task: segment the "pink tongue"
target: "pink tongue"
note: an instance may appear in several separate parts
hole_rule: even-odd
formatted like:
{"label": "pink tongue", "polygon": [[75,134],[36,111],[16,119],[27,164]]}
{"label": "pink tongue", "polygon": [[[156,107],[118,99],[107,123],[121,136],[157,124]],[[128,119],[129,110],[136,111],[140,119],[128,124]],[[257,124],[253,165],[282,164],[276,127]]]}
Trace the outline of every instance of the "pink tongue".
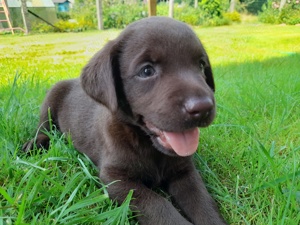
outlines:
{"label": "pink tongue", "polygon": [[180,133],[168,132],[163,132],[164,135],[166,139],[163,141],[168,142],[164,144],[166,145],[170,145],[175,152],[180,156],[188,156],[193,154],[197,149],[199,141],[199,132],[198,128],[194,128],[194,129],[186,131]]}

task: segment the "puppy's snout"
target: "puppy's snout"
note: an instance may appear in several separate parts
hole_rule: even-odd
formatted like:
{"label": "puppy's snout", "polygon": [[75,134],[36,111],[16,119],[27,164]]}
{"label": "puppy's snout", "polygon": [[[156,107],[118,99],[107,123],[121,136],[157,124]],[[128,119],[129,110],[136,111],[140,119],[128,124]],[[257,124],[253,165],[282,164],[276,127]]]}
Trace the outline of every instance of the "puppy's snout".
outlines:
{"label": "puppy's snout", "polygon": [[185,113],[186,113],[190,116],[196,119],[204,119],[208,117],[210,113],[213,109],[214,105],[213,101],[211,98],[207,97],[198,98],[194,97],[195,98],[190,98],[184,103],[184,107]]}

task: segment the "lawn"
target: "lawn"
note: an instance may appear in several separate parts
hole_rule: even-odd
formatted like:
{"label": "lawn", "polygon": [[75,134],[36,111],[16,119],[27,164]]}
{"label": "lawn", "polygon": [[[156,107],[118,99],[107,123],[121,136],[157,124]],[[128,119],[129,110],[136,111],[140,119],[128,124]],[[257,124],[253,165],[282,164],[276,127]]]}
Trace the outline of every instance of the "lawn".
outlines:
{"label": "lawn", "polygon": [[[217,202],[223,215],[230,224],[275,224],[300,225],[300,26],[273,26],[248,24],[209,28],[194,28],[206,48],[213,66],[216,85],[216,95],[218,110],[216,119],[211,127],[201,129],[200,144],[198,151],[194,156],[195,162],[205,181],[210,192]],[[0,224],[35,224],[134,224],[135,220],[129,208],[131,193],[120,207],[110,200],[105,187],[97,178],[97,170],[88,159],[74,150],[71,140],[55,132],[51,132],[52,145],[49,151],[41,151],[25,155],[20,149],[23,143],[34,136],[38,120],[39,107],[48,89],[57,81],[79,76],[81,69],[96,51],[102,48],[107,41],[116,37],[120,31],[115,29],[101,32],[41,34],[26,36],[0,35],[0,184]]]}

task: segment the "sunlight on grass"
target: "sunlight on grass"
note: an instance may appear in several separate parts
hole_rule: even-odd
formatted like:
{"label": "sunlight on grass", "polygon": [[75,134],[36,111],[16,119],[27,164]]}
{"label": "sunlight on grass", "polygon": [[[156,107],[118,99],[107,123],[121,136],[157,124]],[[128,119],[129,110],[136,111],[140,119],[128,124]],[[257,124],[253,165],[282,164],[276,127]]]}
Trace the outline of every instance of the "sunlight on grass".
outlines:
{"label": "sunlight on grass", "polygon": [[282,27],[278,26],[254,25],[246,25],[244,26],[232,26],[217,28],[209,28],[197,29],[196,31],[205,46],[212,61],[215,66],[222,65],[226,65],[232,63],[239,63],[253,61],[260,61],[269,59],[275,57],[281,57],[299,53],[300,51],[299,39],[300,27],[290,26],[286,26]]}
{"label": "sunlight on grass", "polygon": [[113,31],[103,32],[77,33],[71,34],[66,33],[58,34],[44,34],[28,36],[0,36],[0,49],[2,53],[0,56],[0,67],[4,69],[0,73],[0,82],[5,83],[14,76],[15,72],[17,71],[22,74],[22,77],[26,80],[28,76],[36,75],[43,80],[48,80],[52,83],[60,79],[65,78],[75,77],[79,75],[81,69],[93,55],[97,51],[102,48],[104,44],[111,39],[115,38],[120,31]]}
{"label": "sunlight on grass", "polygon": [[[201,130],[200,144],[198,152],[195,156],[195,163],[201,172],[209,190],[217,201],[223,214],[230,224],[277,224],[298,225],[300,221],[300,72],[300,27],[294,26],[251,25],[247,24],[212,28],[194,28],[207,50],[213,66],[216,84],[217,116],[213,125]],[[52,143],[50,150],[26,155],[20,151],[22,144],[35,135],[35,128],[38,122],[39,107],[47,91],[56,81],[69,78],[78,77],[82,68],[91,57],[109,41],[119,34],[119,29],[100,32],[48,34],[24,36],[0,35],[0,137],[0,224],[134,224],[135,220],[129,208],[132,191],[120,207],[109,199],[106,188],[97,177],[97,169],[87,157],[75,151],[70,139],[63,136],[56,132],[50,132]]]}

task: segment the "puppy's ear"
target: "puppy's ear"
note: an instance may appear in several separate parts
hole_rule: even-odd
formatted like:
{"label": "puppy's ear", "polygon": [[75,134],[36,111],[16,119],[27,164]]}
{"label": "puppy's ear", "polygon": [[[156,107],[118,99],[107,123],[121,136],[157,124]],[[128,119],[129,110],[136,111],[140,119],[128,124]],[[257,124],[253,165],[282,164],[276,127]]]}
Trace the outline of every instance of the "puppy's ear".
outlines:
{"label": "puppy's ear", "polygon": [[204,68],[204,73],[206,77],[206,81],[210,88],[215,92],[215,86],[214,81],[213,74],[212,70],[211,65],[208,58],[207,59],[208,63],[207,64]]}
{"label": "puppy's ear", "polygon": [[[118,43],[115,41],[111,41],[105,45],[103,49],[94,55],[87,65],[83,69],[81,75],[81,83],[84,90],[88,95],[98,102],[102,103],[104,105],[112,111],[116,111],[118,106],[116,92],[114,76],[116,72],[119,72],[119,67],[117,62],[118,52]],[[113,65],[116,63],[117,65]]]}

